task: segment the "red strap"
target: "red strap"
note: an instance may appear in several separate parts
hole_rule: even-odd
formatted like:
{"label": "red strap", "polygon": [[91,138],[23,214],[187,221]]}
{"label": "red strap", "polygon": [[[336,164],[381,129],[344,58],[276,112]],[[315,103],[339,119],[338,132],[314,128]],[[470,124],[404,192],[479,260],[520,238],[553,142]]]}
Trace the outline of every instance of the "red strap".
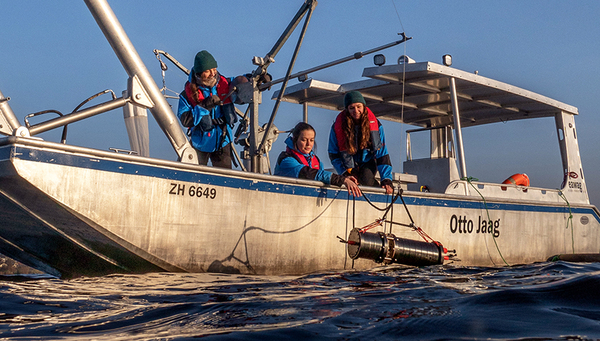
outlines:
{"label": "red strap", "polygon": [[288,147],[286,147],[286,151],[288,154],[292,154],[293,157],[306,166],[307,166],[314,169],[319,169],[320,167],[320,163],[318,157],[314,154],[310,156],[310,164],[306,157],[302,154],[294,149],[292,149]]}
{"label": "red strap", "polygon": [[[221,100],[226,97],[229,93],[229,83],[227,79],[221,75],[219,75],[219,81],[217,85],[217,94]],[[192,106],[196,106],[205,99],[203,92],[198,87],[198,102],[195,102],[192,95],[193,93],[191,87],[191,82],[186,82],[185,86],[185,90],[188,100]],[[225,104],[231,103],[231,96],[222,102]]]}

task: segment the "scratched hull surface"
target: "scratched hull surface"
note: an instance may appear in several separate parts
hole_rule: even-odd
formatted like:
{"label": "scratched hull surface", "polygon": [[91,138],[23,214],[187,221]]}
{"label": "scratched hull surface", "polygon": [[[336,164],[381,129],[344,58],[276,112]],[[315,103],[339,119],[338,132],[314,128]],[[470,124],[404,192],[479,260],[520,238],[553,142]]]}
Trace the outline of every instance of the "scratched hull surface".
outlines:
{"label": "scratched hull surface", "polygon": [[[59,144],[18,139],[15,143],[6,142],[0,149],[0,192],[2,196],[1,252],[36,268],[58,276],[100,275],[114,272],[139,273],[159,271],[212,272],[260,274],[298,274],[329,270],[372,267],[376,264],[367,260],[352,262],[338,236],[346,240],[352,227],[364,227],[383,216],[363,199],[352,201],[345,191],[311,182],[238,172],[238,176],[224,175],[215,169],[166,161],[153,163],[144,158],[125,156],[113,153],[110,157],[92,150],[76,153],[53,148]],[[431,237],[456,252],[454,264],[479,266],[529,263],[544,260],[553,255],[567,253],[596,253],[600,251],[599,217],[594,206],[558,203],[513,202],[455,195],[405,192],[404,197],[410,217],[399,199],[386,219],[408,224],[411,219]],[[365,194],[377,207],[385,207],[392,199],[378,191]],[[394,225],[391,232],[400,237],[418,240],[419,236],[408,228]],[[390,232],[389,225],[372,230]],[[19,211],[19,220],[9,215]]]}

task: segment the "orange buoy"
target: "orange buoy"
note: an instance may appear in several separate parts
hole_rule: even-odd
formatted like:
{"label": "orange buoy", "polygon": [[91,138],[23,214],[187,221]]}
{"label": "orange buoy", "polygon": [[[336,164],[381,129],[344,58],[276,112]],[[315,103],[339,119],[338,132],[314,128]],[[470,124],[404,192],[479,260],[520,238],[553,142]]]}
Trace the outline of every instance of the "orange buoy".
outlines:
{"label": "orange buoy", "polygon": [[531,184],[527,175],[523,173],[518,173],[513,175],[501,183],[504,184],[514,184],[520,186],[528,186]]}

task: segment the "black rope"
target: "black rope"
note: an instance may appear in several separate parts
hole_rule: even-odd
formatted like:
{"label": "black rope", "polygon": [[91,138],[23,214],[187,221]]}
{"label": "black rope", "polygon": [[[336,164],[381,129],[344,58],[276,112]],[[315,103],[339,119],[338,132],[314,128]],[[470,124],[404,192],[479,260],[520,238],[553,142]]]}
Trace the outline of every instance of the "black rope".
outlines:
{"label": "black rope", "polygon": [[357,228],[356,227],[355,219],[356,207],[355,209],[356,202],[355,198],[357,197],[353,196],[352,195],[353,203],[353,229]]}
{"label": "black rope", "polygon": [[[392,205],[390,217],[390,221],[393,221],[394,212],[394,208]],[[393,226],[390,222],[389,229],[389,230],[390,235],[393,231],[392,230],[392,226]],[[402,188],[398,188],[399,192],[401,189]]]}
{"label": "black rope", "polygon": [[401,194],[402,194],[402,191],[400,189],[399,194],[398,194],[403,204],[408,216],[410,220],[412,225],[414,226],[414,221],[411,215],[403,198]]}
{"label": "black rope", "polygon": [[380,208],[373,204],[363,192],[363,195],[364,199],[374,208],[380,211],[388,211],[393,205],[397,199],[399,197],[402,190],[400,189],[399,188],[398,194],[395,195],[391,203],[385,207],[384,208]]}
{"label": "black rope", "polygon": [[[347,192],[348,198],[346,201],[347,203],[346,211],[345,228],[345,235],[347,238],[349,234],[348,231],[348,214],[350,203],[349,199],[350,195],[350,192]],[[347,268],[348,252],[347,248],[348,246],[346,244],[345,249],[344,269],[346,269]],[[338,236],[339,239],[347,244],[347,242]]]}

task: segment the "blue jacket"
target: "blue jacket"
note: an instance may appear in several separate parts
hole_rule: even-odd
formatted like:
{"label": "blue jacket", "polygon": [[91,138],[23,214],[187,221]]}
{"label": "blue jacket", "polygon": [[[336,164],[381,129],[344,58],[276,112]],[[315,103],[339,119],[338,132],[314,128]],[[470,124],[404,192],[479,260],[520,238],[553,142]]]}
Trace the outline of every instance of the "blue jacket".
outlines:
{"label": "blue jacket", "polygon": [[[383,127],[379,124],[379,130],[382,146],[380,149],[374,152],[372,150],[368,149],[359,150],[353,157],[355,164],[360,167],[375,158],[377,162],[377,169],[382,180],[387,179],[392,180],[392,168],[385,141],[385,137]],[[340,175],[347,171],[343,164],[338,145],[338,141],[334,127],[334,125],[332,125],[329,138],[328,152],[333,166]]]}
{"label": "blue jacket", "polygon": [[[214,152],[231,143],[232,139],[232,126],[228,124],[222,125],[213,124],[209,129],[204,130],[201,126],[201,119],[206,116],[211,119],[224,119],[223,110],[223,106],[217,106],[209,111],[200,105],[192,106],[188,100],[184,90],[179,97],[179,102],[177,115],[180,119],[182,114],[188,111],[192,112],[194,120],[194,125],[191,129],[191,138],[192,146],[196,149],[203,152]],[[209,88],[205,87],[199,87],[205,98],[213,94],[217,95],[217,85]],[[192,73],[191,71],[188,82],[192,81]],[[223,134],[223,127],[226,127],[226,134]],[[234,78],[228,78],[230,83]],[[202,123],[207,122],[207,117]],[[233,93],[232,97],[236,96]]]}
{"label": "blue jacket", "polygon": [[[306,158],[307,162],[313,161],[319,162],[319,169],[317,170],[312,167],[314,165],[306,166],[290,154],[283,151],[278,158],[274,173],[276,175],[298,178],[307,178],[307,179],[320,181],[326,184],[332,184],[332,177],[333,173],[323,170],[323,166],[318,157],[311,157],[316,156],[311,150],[310,154],[301,154]],[[285,141],[287,147],[291,149],[295,149],[291,135]],[[304,167],[312,168],[312,172],[308,172],[305,170],[301,173]],[[339,186],[341,184],[335,184]]]}

